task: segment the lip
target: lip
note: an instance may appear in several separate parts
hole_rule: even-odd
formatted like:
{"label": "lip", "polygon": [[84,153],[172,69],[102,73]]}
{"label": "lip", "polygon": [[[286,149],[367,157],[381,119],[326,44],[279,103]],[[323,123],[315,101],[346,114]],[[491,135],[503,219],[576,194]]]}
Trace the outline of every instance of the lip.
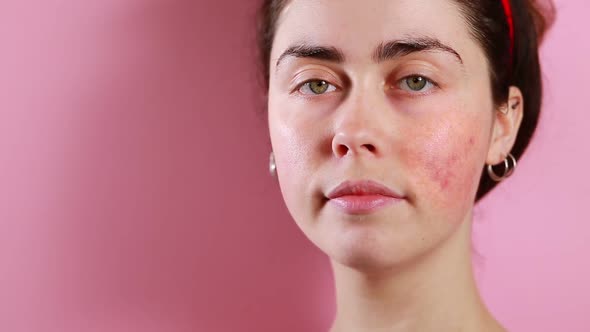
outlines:
{"label": "lip", "polygon": [[350,214],[362,214],[371,213],[391,204],[402,201],[404,197],[392,189],[375,181],[369,180],[361,180],[359,181],[345,181],[329,192],[326,196],[332,204],[343,211]]}

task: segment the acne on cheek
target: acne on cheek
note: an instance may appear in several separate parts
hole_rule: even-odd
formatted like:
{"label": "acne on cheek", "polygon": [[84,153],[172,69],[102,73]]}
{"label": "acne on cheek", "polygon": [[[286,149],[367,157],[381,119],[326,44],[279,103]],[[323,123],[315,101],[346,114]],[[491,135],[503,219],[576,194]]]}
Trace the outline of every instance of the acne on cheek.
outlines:
{"label": "acne on cheek", "polygon": [[416,170],[417,181],[419,185],[428,187],[431,191],[442,192],[445,200],[461,200],[473,190],[477,167],[474,166],[478,139],[477,133],[466,133],[451,135],[452,128],[440,128],[432,135],[416,139],[414,143],[405,148],[402,154],[411,170]]}
{"label": "acne on cheek", "polygon": [[475,136],[470,136],[465,143],[457,147],[453,147],[449,155],[439,157],[429,154],[423,157],[426,161],[427,169],[430,173],[430,177],[434,182],[438,183],[441,191],[447,191],[451,183],[459,185],[464,184],[463,178],[459,177],[466,175],[466,166],[469,167],[464,161],[468,160],[468,157],[475,143]]}

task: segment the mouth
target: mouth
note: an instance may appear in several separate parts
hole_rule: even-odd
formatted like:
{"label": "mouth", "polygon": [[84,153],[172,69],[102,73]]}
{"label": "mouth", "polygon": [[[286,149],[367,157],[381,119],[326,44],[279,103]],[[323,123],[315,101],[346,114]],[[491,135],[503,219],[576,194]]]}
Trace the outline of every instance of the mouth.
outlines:
{"label": "mouth", "polygon": [[330,191],[326,196],[328,202],[340,210],[348,214],[366,214],[373,213],[387,206],[404,201],[404,196],[392,189],[380,183],[370,180],[361,180],[359,181],[347,181],[343,182],[335,188]]}

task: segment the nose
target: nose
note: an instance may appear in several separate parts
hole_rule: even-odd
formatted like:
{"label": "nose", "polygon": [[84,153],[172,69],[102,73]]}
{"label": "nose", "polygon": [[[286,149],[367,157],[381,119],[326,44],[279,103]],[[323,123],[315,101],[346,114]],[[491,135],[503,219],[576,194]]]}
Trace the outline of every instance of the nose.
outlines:
{"label": "nose", "polygon": [[369,131],[361,128],[350,128],[342,129],[334,136],[332,143],[332,150],[335,156],[339,157],[339,158],[347,155],[378,154],[377,144],[368,132]]}
{"label": "nose", "polygon": [[332,151],[335,156],[339,158],[349,155],[362,156],[378,156],[383,153],[383,149],[385,137],[384,133],[386,124],[388,122],[385,118],[385,110],[381,109],[383,106],[376,100],[377,96],[370,97],[366,93],[364,98],[356,98],[356,100],[349,100],[348,105],[343,104],[335,123],[334,132],[334,136],[332,140]]}

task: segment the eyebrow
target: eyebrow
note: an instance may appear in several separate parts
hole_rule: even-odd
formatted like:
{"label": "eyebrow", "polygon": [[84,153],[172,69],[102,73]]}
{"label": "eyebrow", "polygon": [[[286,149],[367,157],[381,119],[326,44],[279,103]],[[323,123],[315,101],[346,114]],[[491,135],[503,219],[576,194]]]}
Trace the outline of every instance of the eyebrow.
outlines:
{"label": "eyebrow", "polygon": [[331,62],[340,63],[345,61],[344,53],[340,49],[333,47],[317,46],[305,43],[294,45],[286,49],[277,60],[276,67],[278,68],[283,59],[287,57],[306,58],[311,58],[329,61]]}
{"label": "eyebrow", "polygon": [[[387,42],[379,44],[374,50],[372,56],[372,60],[378,63],[408,55],[412,53],[424,51],[441,51],[451,54],[463,66],[463,61],[459,53],[449,46],[446,45],[436,38],[430,37],[412,37]],[[345,56],[343,51],[335,47],[329,46],[319,46],[307,43],[300,43],[291,46],[286,49],[277,60],[276,65],[277,70],[281,63],[286,57],[307,58],[317,59],[337,63],[345,62]]]}

